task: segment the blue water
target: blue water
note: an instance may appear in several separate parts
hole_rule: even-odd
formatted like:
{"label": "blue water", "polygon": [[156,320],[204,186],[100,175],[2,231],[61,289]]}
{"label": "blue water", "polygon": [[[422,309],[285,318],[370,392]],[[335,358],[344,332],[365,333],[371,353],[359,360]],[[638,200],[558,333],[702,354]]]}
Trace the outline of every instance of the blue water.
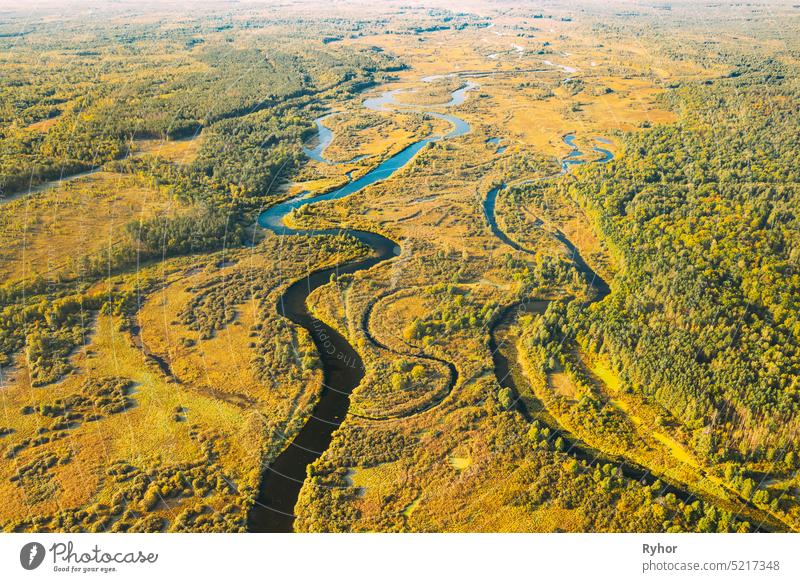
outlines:
{"label": "blue water", "polygon": [[387,91],[376,97],[369,98],[364,100],[363,105],[366,109],[374,111],[382,111],[386,105],[395,104],[395,95],[403,91],[402,89],[397,89],[393,90]]}
{"label": "blue water", "polygon": [[[259,225],[280,234],[291,234],[309,231],[292,229],[284,224],[284,219],[291,211],[313,203],[346,197],[359,191],[366,187],[386,179],[405,166],[428,144],[443,139],[449,139],[467,134],[471,129],[469,123],[459,117],[425,110],[424,115],[447,121],[452,125],[452,130],[443,136],[431,136],[414,143],[383,162],[363,176],[334,191],[314,197],[307,197],[304,193],[294,198],[271,207],[259,215],[258,220]],[[490,226],[495,234],[509,245],[518,248],[496,225],[494,218],[494,208],[497,195],[502,187],[490,191],[483,205]],[[568,155],[561,162],[563,172],[569,171],[570,167],[585,163],[582,152],[577,148],[575,134],[568,134],[563,137],[563,141],[572,148]],[[383,110],[386,105],[398,106],[393,97],[401,90],[392,90],[364,101],[364,107],[373,110]],[[477,86],[471,82],[453,92],[447,106],[462,104],[467,96],[467,92]],[[597,163],[605,163],[613,158],[613,152],[594,146],[594,150],[604,155]],[[320,138],[320,144],[310,152],[316,153],[322,161],[326,161],[321,155],[327,133]],[[317,120],[317,124],[330,134],[328,142],[332,139],[332,132],[320,124],[324,116]],[[498,143],[502,138],[497,137],[486,140],[490,143]],[[601,143],[611,143],[601,138],[594,138]],[[502,153],[506,147],[498,148],[497,153]]]}
{"label": "blue water", "polygon": [[[395,98],[396,95],[408,91],[405,89],[395,89],[385,92],[377,97],[369,98],[363,101],[363,106],[369,110],[378,111],[384,110],[385,106],[390,105],[397,107],[413,109],[415,106],[408,104],[398,103]],[[440,104],[428,105],[425,107],[451,107],[458,106],[464,103],[467,97],[468,92],[478,87],[474,82],[468,81],[464,86],[451,93],[451,98],[448,102]],[[432,81],[439,77],[436,76],[431,77],[426,77],[423,81]]]}
{"label": "blue water", "polygon": [[[576,137],[575,134],[567,134],[562,138],[564,142],[572,148],[565,158],[561,161],[562,172],[568,172],[572,166],[582,165],[587,162],[585,159],[575,159],[582,158],[583,152],[579,150],[575,142]],[[610,161],[614,158],[614,154],[609,150],[593,145],[592,150],[602,155],[601,158],[593,161],[597,163],[606,163]],[[602,144],[612,145],[614,143],[605,138],[595,137],[595,141]]]}
{"label": "blue water", "polygon": [[[494,145],[498,145],[502,140],[502,138],[500,137],[493,137],[487,139],[486,142]],[[501,146],[496,149],[495,154],[501,154],[506,150],[508,146]]]}
{"label": "blue water", "polygon": [[[443,139],[450,139],[464,135],[465,135],[471,131],[469,123],[462,119],[456,116],[431,112],[426,112],[425,114],[432,117],[449,122],[453,126],[452,130],[443,136]],[[435,141],[440,138],[435,137],[433,138],[425,138],[429,141]]]}
{"label": "blue water", "polygon": [[[363,176],[334,191],[314,197],[299,196],[271,207],[259,215],[258,220],[259,225],[280,234],[299,233],[308,231],[292,229],[284,224],[284,218],[293,210],[317,202],[342,198],[355,193],[368,186],[386,179],[405,166],[428,144],[443,139],[450,139],[467,134],[471,129],[469,123],[455,116],[425,110],[424,115],[447,121],[452,125],[452,130],[443,136],[431,136],[414,143],[383,162]],[[367,109],[381,110],[387,105],[395,105],[394,96],[398,90],[384,92],[381,96],[365,100],[364,105]],[[452,97],[447,106],[464,103],[468,91],[477,85],[469,83],[452,93]]]}
{"label": "blue water", "polygon": [[[603,155],[596,163],[606,163],[610,161],[614,158],[614,154],[610,150],[595,146],[591,149]],[[614,143],[607,139],[603,138],[596,137],[595,140],[600,143],[610,145]]]}
{"label": "blue water", "polygon": [[455,91],[451,95],[451,100],[443,106],[450,107],[457,106],[463,104],[467,97],[467,92],[478,87],[478,85],[471,81],[467,81],[467,83],[461,88]]}
{"label": "blue water", "polygon": [[336,114],[334,113],[328,113],[314,120],[317,128],[317,137],[316,135],[317,145],[313,148],[303,147],[303,152],[311,159],[323,163],[333,165],[355,163],[367,157],[366,155],[361,155],[346,161],[340,162],[336,162],[329,160],[323,156],[323,152],[330,144],[333,140],[334,135],[332,131],[321,123],[323,120]]}
{"label": "blue water", "polygon": [[303,148],[304,153],[310,158],[319,162],[327,163],[327,160],[322,156],[322,152],[326,149],[333,139],[333,132],[322,124],[323,120],[334,114],[330,113],[316,119],[315,122],[317,129],[317,145],[313,148]]}
{"label": "blue water", "polygon": [[282,234],[288,234],[296,231],[283,224],[283,218],[293,210],[306,205],[322,201],[338,199],[357,192],[370,185],[386,179],[403,167],[422,149],[428,144],[438,139],[437,137],[431,137],[419,141],[409,146],[397,154],[389,158],[360,178],[349,183],[341,188],[325,194],[309,198],[304,196],[297,197],[271,207],[260,215],[258,221],[260,226]]}
{"label": "blue water", "polygon": [[568,134],[562,138],[565,143],[573,149],[561,161],[562,172],[568,172],[571,166],[583,164],[586,160],[576,159],[584,154],[578,148],[575,142],[576,138],[575,134]]}

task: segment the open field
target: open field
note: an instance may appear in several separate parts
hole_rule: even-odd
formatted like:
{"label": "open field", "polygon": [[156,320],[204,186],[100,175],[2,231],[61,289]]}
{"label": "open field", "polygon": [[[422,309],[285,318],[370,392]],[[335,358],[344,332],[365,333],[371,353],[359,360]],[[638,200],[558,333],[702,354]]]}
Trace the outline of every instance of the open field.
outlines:
{"label": "open field", "polygon": [[[102,255],[103,251],[118,244],[125,236],[125,225],[135,219],[146,220],[156,216],[178,215],[184,206],[130,177],[109,172],[98,172],[76,180],[54,184],[33,194],[7,202],[3,206],[0,243],[0,274],[6,282],[65,272],[75,272],[81,269],[79,260]],[[81,248],[81,253],[76,255],[75,248]]]}

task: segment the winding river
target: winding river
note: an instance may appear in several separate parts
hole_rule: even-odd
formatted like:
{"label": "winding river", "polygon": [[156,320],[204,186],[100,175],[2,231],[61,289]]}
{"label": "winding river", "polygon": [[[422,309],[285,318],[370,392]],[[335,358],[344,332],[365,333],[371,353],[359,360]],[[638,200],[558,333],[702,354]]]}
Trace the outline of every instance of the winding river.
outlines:
{"label": "winding river", "polygon": [[315,123],[317,130],[316,141],[317,145],[312,148],[304,147],[303,151],[306,156],[315,161],[332,165],[352,164],[362,160],[368,157],[367,155],[360,155],[346,161],[338,162],[330,160],[324,156],[324,152],[333,140],[334,135],[332,131],[323,124],[324,120],[336,115],[336,112],[331,112],[315,119]]}
{"label": "winding river", "polygon": [[[500,387],[509,389],[514,396],[514,408],[528,421],[532,421],[535,414],[551,431],[549,440],[561,439],[570,455],[592,467],[609,463],[616,465],[624,476],[630,479],[651,485],[659,481],[662,494],[671,493],[686,503],[696,500],[696,496],[680,486],[661,480],[648,469],[623,457],[610,457],[581,441],[564,429],[544,408],[538,401],[533,403],[538,407],[535,411],[530,410],[522,397],[513,372],[514,362],[510,361],[507,352],[516,353],[516,347],[503,340],[498,340],[498,331],[514,325],[521,314],[529,313],[544,314],[549,304],[550,300],[531,300],[517,303],[506,308],[492,325],[489,331],[489,348],[492,355],[495,376]],[[552,234],[569,252],[574,267],[583,274],[594,293],[590,302],[601,301],[611,292],[606,281],[587,264],[576,247],[558,228]],[[505,184],[490,190],[483,204],[486,220],[493,234],[504,243],[521,252],[533,254],[508,236],[497,224],[495,213],[497,197],[505,188]],[[569,134],[561,138],[572,150],[561,162],[561,171],[556,174],[543,177],[538,180],[553,179],[568,172],[574,167],[586,162],[583,152],[577,148],[574,134]],[[605,163],[613,159],[613,152],[594,145],[594,150],[602,155],[595,163]],[[599,143],[608,144],[603,138],[595,138]],[[541,227],[544,223],[537,219],[537,226]]]}
{"label": "winding river", "polygon": [[[521,392],[515,381],[512,371],[512,365],[502,349],[504,342],[497,339],[498,330],[513,324],[521,313],[531,313],[544,314],[550,302],[549,300],[537,300],[520,302],[507,308],[490,327],[489,348],[492,354],[495,374],[501,387],[511,390],[515,397],[514,406],[527,420],[532,420],[532,415],[521,397]],[[594,294],[592,302],[604,299],[610,292],[609,284],[587,264],[576,247],[561,230],[556,229],[551,233],[565,248],[569,253],[574,266],[586,279]],[[506,189],[506,185],[502,184],[491,189],[483,202],[483,210],[488,225],[494,236],[515,250],[531,255],[535,254],[512,239],[499,226],[496,219],[496,205],[498,196]],[[560,162],[561,170],[554,174],[521,182],[525,183],[553,179],[570,172],[572,168],[585,163],[584,154],[575,143],[576,135],[572,133],[562,136],[563,142],[572,149]],[[603,457],[595,451],[589,450],[551,420],[548,424],[554,435],[562,438],[568,445],[570,452],[580,459],[595,462]],[[613,159],[613,153],[596,145],[593,149],[602,155],[596,163],[605,163]],[[628,468],[626,475],[639,481],[647,477],[648,471]],[[601,138],[595,138],[599,143],[607,144],[611,143]],[[535,226],[541,227],[545,224],[538,218]]]}
{"label": "winding river", "polygon": [[[294,520],[293,511],[309,465],[319,458],[329,445],[334,431],[343,422],[349,406],[349,395],[363,378],[364,368],[361,358],[349,342],[334,329],[310,314],[306,303],[308,296],[317,288],[328,283],[332,274],[340,275],[368,269],[399,254],[399,249],[393,241],[375,233],[349,230],[345,231],[371,248],[374,253],[367,258],[315,271],[289,286],[279,299],[278,310],[285,317],[307,330],[315,343],[321,361],[324,374],[322,393],[308,420],[294,439],[263,473],[257,500],[248,517],[248,530],[256,532],[292,532]],[[290,233],[316,235],[335,234],[340,231],[296,231]]]}
{"label": "winding river", "polygon": [[[369,257],[314,271],[290,285],[278,300],[278,311],[285,317],[308,331],[317,349],[323,367],[323,389],[310,417],[291,442],[263,472],[257,499],[248,515],[248,532],[292,532],[294,524],[294,509],[310,465],[319,458],[330,445],[334,431],[340,426],[348,412],[350,394],[364,377],[364,365],[358,353],[341,334],[311,314],[306,301],[313,291],[329,282],[332,274],[347,274],[372,268],[399,255],[401,250],[397,243],[377,233],[346,229],[292,229],[283,220],[294,210],[313,203],[345,197],[387,178],[404,167],[428,144],[437,140],[454,138],[470,132],[470,124],[457,117],[426,109],[425,115],[448,121],[453,126],[448,134],[421,139],[392,156],[361,177],[334,191],[315,197],[299,196],[271,207],[259,216],[259,225],[281,236],[303,235],[314,236],[348,233],[373,251]],[[523,305],[511,305],[491,328],[489,346],[492,352],[495,374],[501,386],[508,386],[517,397],[517,408],[527,421],[533,418],[515,386],[510,363],[497,343],[496,332],[501,325],[509,325],[522,311],[544,313],[548,301],[533,301]],[[649,470],[620,458],[609,459],[573,437],[554,423],[552,436],[560,436],[566,443],[572,455],[589,463],[615,462],[627,477],[649,483],[657,480]],[[600,300],[610,293],[608,285],[583,259],[577,249],[559,229],[552,233],[571,254],[575,266],[587,279],[594,292],[593,302]],[[483,207],[489,227],[499,240],[520,251],[529,252],[507,236],[497,224],[495,217],[496,199],[504,187],[500,186],[489,191]],[[420,109],[395,102],[394,97],[401,91],[395,90],[364,101],[365,108],[379,111],[391,106],[397,109]],[[332,138],[322,124],[323,117],[316,120],[319,133],[317,147],[305,152],[313,159],[331,164],[322,154]],[[562,138],[573,149],[561,163],[561,174],[586,161],[576,145],[574,133]],[[449,103],[433,107],[449,107],[463,103],[474,84],[470,82],[452,93]],[[678,486],[665,484],[663,489],[688,502],[695,496]],[[608,150],[595,145],[594,150],[600,154],[599,164],[612,160],[613,154]],[[450,390],[458,378],[453,364],[442,361],[450,370]],[[601,144],[609,143],[601,138],[595,138]]]}
{"label": "winding river", "polygon": [[[384,161],[365,175],[332,192],[314,197],[301,195],[270,207],[259,216],[258,224],[281,236],[304,235],[316,236],[345,233],[357,239],[373,251],[367,258],[311,272],[306,278],[296,281],[279,298],[278,311],[285,317],[308,331],[317,349],[323,367],[323,389],[309,419],[292,441],[264,471],[256,501],[248,516],[248,532],[292,532],[294,523],[294,509],[309,466],[323,454],[330,444],[333,433],[343,422],[349,407],[349,395],[365,375],[363,363],[357,352],[341,334],[311,314],[307,306],[307,299],[314,290],[328,283],[332,274],[347,274],[371,268],[400,254],[400,247],[393,241],[376,233],[354,230],[318,229],[291,229],[283,220],[294,210],[319,201],[339,199],[357,192],[370,185],[386,179],[405,166],[428,144],[441,139],[451,139],[468,133],[471,129],[467,122],[455,116],[425,110],[424,115],[448,121],[453,128],[443,136],[434,135],[415,142]],[[400,91],[394,90],[364,101],[366,109],[381,111],[390,106],[414,110],[411,106],[397,103],[394,98]],[[450,107],[462,104],[476,84],[469,82],[452,93],[450,101],[437,107]],[[332,138],[322,132],[314,149],[308,151],[323,161],[322,152]],[[321,122],[324,117],[316,120],[318,129],[324,127]]]}
{"label": "winding river", "polygon": [[[438,140],[458,137],[471,131],[469,124],[461,118],[436,111],[425,110],[424,115],[450,122],[452,129],[444,135],[434,135],[415,142],[389,158],[361,177],[332,192],[313,197],[303,194],[269,208],[259,216],[258,224],[281,236],[304,235],[314,236],[347,233],[360,241],[373,251],[367,258],[311,272],[308,276],[291,284],[279,299],[278,310],[285,317],[308,331],[317,348],[323,368],[323,389],[310,417],[292,441],[264,471],[257,499],[248,516],[248,530],[256,532],[292,532],[294,523],[294,509],[309,466],[323,454],[330,444],[333,433],[342,423],[348,411],[350,394],[364,377],[364,366],[359,354],[341,334],[311,314],[307,306],[307,299],[314,290],[328,283],[332,274],[341,275],[369,269],[400,254],[400,247],[393,241],[376,233],[355,230],[317,229],[294,229],[286,225],[284,219],[296,209],[321,201],[339,199],[360,191],[370,185],[386,179],[405,166],[428,144]],[[558,231],[554,234],[572,253],[576,268],[586,275],[599,300],[609,293],[608,285],[585,262],[567,237]],[[520,251],[528,252],[510,238],[499,228],[495,219],[496,198],[503,187],[491,189],[484,203],[484,210],[492,232],[502,241]],[[420,110],[415,107],[396,102],[395,97],[406,89],[387,91],[377,97],[366,99],[362,105],[370,111],[385,111],[389,107],[402,110]],[[304,152],[312,159],[326,163],[332,163],[323,157],[324,150],[332,141],[334,134],[321,123],[330,113],[315,120],[318,129],[317,146]],[[572,151],[561,163],[562,173],[583,162],[583,153],[576,147],[574,133],[563,138]],[[494,335],[490,339],[496,374],[501,383],[510,377],[508,363],[494,344]],[[454,91],[447,103],[435,107],[452,107],[462,104],[476,84],[470,81]],[[444,362],[450,370],[450,389],[458,378],[453,364]],[[595,147],[603,156],[601,163],[613,158],[612,152]],[[531,417],[529,413],[520,403],[519,410],[527,420]],[[534,302],[542,310],[547,302]],[[439,77],[427,77],[425,83]]]}

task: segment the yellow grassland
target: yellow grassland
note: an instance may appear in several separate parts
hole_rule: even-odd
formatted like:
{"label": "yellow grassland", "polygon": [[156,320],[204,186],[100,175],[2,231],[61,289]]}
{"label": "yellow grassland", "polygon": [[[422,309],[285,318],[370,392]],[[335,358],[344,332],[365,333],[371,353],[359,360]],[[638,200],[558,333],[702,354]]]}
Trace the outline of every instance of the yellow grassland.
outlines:
{"label": "yellow grassland", "polygon": [[4,203],[0,223],[0,276],[6,281],[29,278],[33,276],[67,272],[76,268],[76,260],[82,256],[100,257],[123,238],[125,225],[134,220],[181,212],[182,205],[158,191],[143,187],[133,177],[109,172],[97,172],[74,180],[62,182]]}
{"label": "yellow grassland", "polygon": [[[37,518],[46,519],[63,511],[86,507],[101,514],[111,505],[117,489],[105,470],[119,461],[147,471],[155,472],[189,463],[208,463],[196,433],[213,435],[215,457],[213,467],[244,494],[257,486],[263,458],[272,458],[285,447],[312,407],[321,388],[322,372],[314,368],[299,375],[302,381],[288,382],[256,375],[252,362],[259,350],[253,330],[257,323],[266,322],[279,292],[310,265],[339,262],[347,256],[319,254],[312,245],[299,239],[288,241],[269,236],[255,248],[231,253],[173,260],[95,285],[89,292],[99,294],[155,284],[158,289],[149,295],[133,322],[107,314],[95,315],[83,344],[69,358],[75,372],[44,388],[32,388],[25,353],[17,355],[13,367],[2,372],[3,425],[15,429],[0,442],[0,454],[9,454],[13,445],[35,439],[53,421],[36,412],[40,406],[79,393],[85,380],[114,377],[130,380],[132,407],[66,429],[60,439],[26,447],[0,464],[0,492],[6,500],[0,509],[0,523]],[[190,300],[220,277],[235,276],[238,270],[265,274],[259,281],[268,294],[263,301],[243,300],[235,305],[235,319],[205,339],[185,325],[180,314]],[[172,523],[180,512],[198,502],[218,510],[236,498],[216,492],[185,495],[167,499],[147,509],[146,515],[163,517]],[[65,463],[53,466],[39,479],[15,482],[10,478],[31,462],[50,454],[70,457]],[[278,251],[298,260],[285,260],[281,280],[271,267]],[[167,362],[171,373],[166,373],[152,356]],[[298,332],[301,347],[310,341],[302,330]],[[181,340],[196,340],[191,347]]]}
{"label": "yellow grassland", "polygon": [[187,165],[192,163],[195,159],[199,150],[202,145],[202,133],[197,136],[192,138],[172,140],[158,139],[137,140],[132,145],[131,155],[135,157],[139,157],[147,155],[159,157],[173,163],[181,165]]}

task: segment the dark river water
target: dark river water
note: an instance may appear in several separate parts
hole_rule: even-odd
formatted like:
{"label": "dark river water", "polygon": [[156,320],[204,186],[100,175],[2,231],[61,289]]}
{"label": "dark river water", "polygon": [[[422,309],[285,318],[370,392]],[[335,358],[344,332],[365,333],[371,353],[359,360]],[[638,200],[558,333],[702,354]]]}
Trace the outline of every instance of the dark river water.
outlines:
{"label": "dark river water", "polygon": [[[311,416],[286,449],[264,471],[256,503],[248,517],[248,530],[255,532],[292,532],[294,520],[293,511],[309,465],[319,458],[329,445],[334,431],[343,422],[349,406],[349,395],[360,382],[364,374],[363,362],[351,344],[335,330],[309,313],[306,302],[311,292],[329,282],[332,274],[342,275],[370,268],[397,255],[400,250],[393,241],[375,233],[347,230],[348,234],[357,238],[372,249],[373,254],[365,259],[315,271],[292,284],[280,297],[277,310],[285,317],[304,328],[310,333],[319,354],[323,371],[323,390]],[[339,232],[319,230],[312,234],[334,234]]]}
{"label": "dark river water", "polygon": [[[684,486],[666,481],[656,476],[649,469],[622,457],[610,457],[578,440],[550,417],[545,419],[545,424],[551,431],[550,441],[560,437],[570,455],[585,462],[591,467],[609,463],[617,467],[625,477],[651,486],[658,482],[661,494],[672,494],[686,503],[697,501],[698,497]],[[535,403],[539,408],[535,411],[529,410],[516,383],[512,368],[516,364],[508,359],[506,353],[517,349],[498,339],[499,330],[515,324],[520,315],[526,313],[544,314],[550,302],[545,300],[522,301],[506,309],[490,328],[489,348],[492,354],[495,375],[500,386],[509,389],[514,396],[514,406],[526,420],[532,420],[536,412],[541,413],[543,409],[542,403]],[[594,293],[590,303],[603,300],[611,292],[608,283],[587,264],[574,244],[557,228],[552,234],[569,252],[573,264],[577,270],[583,274]],[[497,197],[506,187],[502,185],[490,190],[483,204],[486,220],[491,230],[500,241],[521,252],[532,254],[510,238],[497,224],[495,213]],[[560,175],[570,171],[573,167],[585,163],[584,154],[576,147],[574,134],[569,134],[562,139],[573,149],[562,162]],[[602,156],[593,163],[606,163],[613,159],[613,152],[595,145],[592,149]],[[773,524],[759,523],[755,531],[776,531]],[[752,509],[754,505],[748,500],[741,497],[739,502]],[[610,145],[609,141],[603,138],[594,138],[599,144]]]}
{"label": "dark river water", "polygon": [[[322,363],[324,382],[320,398],[309,419],[276,460],[264,469],[257,499],[248,516],[248,532],[292,532],[294,523],[294,508],[307,474],[307,467],[320,457],[329,446],[334,432],[343,422],[349,407],[349,395],[364,376],[363,362],[351,344],[334,329],[311,315],[306,305],[309,295],[317,288],[328,283],[332,274],[345,274],[367,269],[400,254],[401,249],[394,241],[375,233],[352,230],[316,230],[292,229],[284,224],[284,218],[293,210],[319,201],[339,199],[385,179],[404,167],[429,143],[442,139],[451,139],[470,132],[469,123],[457,117],[434,111],[424,111],[425,115],[448,121],[453,128],[445,135],[427,137],[412,144],[384,161],[365,175],[332,192],[314,197],[300,196],[272,206],[259,216],[258,224],[281,236],[304,235],[318,236],[345,233],[356,238],[370,248],[373,253],[368,258],[316,271],[292,284],[280,297],[277,308],[283,316],[306,329],[313,339]],[[323,162],[322,153],[332,137],[319,118],[316,123],[320,133],[315,149],[305,151],[312,158]],[[400,107],[393,100],[398,91],[389,91],[378,97],[366,100],[363,105],[370,110],[382,110],[391,105]],[[470,82],[452,93],[450,101],[441,106],[448,107],[461,104],[476,85]]]}
{"label": "dark river water", "polygon": [[[434,111],[425,111],[426,115],[450,121],[453,129],[445,135],[428,137],[414,143],[381,163],[365,175],[332,192],[316,197],[300,196],[269,208],[259,216],[259,225],[281,236],[350,234],[371,249],[371,255],[366,258],[312,272],[289,286],[279,299],[277,307],[280,314],[308,331],[319,353],[324,377],[321,395],[309,419],[275,461],[264,469],[257,499],[248,516],[248,530],[254,532],[292,532],[294,524],[294,509],[309,466],[327,450],[335,431],[345,419],[349,406],[349,396],[365,376],[363,362],[355,349],[341,334],[312,315],[307,308],[308,297],[316,289],[328,283],[332,274],[341,275],[369,269],[400,254],[401,250],[397,243],[376,233],[353,230],[309,230],[288,228],[283,219],[293,210],[312,203],[345,197],[387,178],[407,165],[427,144],[440,139],[450,139],[470,132],[470,125],[460,118]],[[533,301],[509,307],[493,326],[489,346],[493,355],[495,373],[501,386],[507,386],[518,395],[508,361],[497,345],[495,330],[523,312],[544,313],[549,301]],[[603,299],[610,291],[607,283],[589,267],[571,241],[559,230],[553,234],[570,253],[575,266],[585,277],[594,290],[594,301]],[[503,186],[491,190],[482,204],[489,227],[498,239],[521,252],[529,252],[511,239],[498,227],[495,217],[496,200]],[[562,436],[573,455],[593,463],[604,460],[599,453],[583,446],[562,430],[555,429],[554,435]],[[321,154],[333,136],[321,123],[321,118],[316,121],[319,131],[318,146],[305,152],[315,160],[327,162]],[[563,140],[573,149],[562,162],[562,173],[584,162],[582,153],[574,143],[575,135],[569,134]],[[402,107],[393,100],[398,91],[388,91],[379,97],[366,100],[364,104],[369,109],[382,110],[388,106]],[[630,464],[621,463],[622,472],[631,478],[644,481],[656,480],[647,470]],[[453,93],[446,106],[461,105],[475,84],[469,83]],[[670,485],[665,485],[665,492],[671,492],[688,501],[691,494]],[[521,399],[517,398],[517,409],[528,421],[532,417]],[[612,160],[612,152],[595,146],[594,150],[602,154],[601,163]],[[451,385],[457,377],[451,363]],[[599,143],[608,143],[598,137]]]}

